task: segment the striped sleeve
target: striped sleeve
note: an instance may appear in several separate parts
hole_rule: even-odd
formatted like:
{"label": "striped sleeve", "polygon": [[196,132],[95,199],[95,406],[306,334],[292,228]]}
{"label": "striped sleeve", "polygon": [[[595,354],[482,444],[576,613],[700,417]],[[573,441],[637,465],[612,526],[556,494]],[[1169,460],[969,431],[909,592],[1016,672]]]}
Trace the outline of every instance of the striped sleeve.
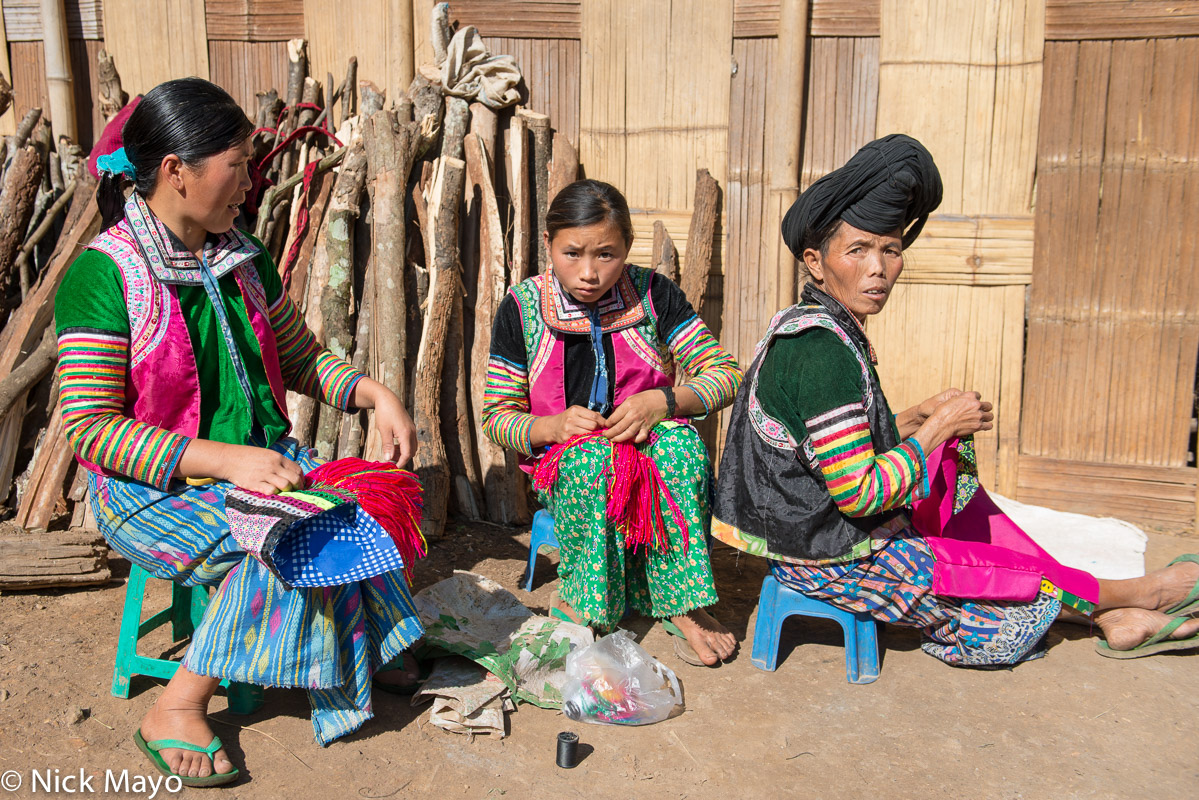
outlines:
{"label": "striped sleeve", "polygon": [[286,292],[282,292],[269,309],[270,321],[276,336],[281,370],[285,385],[291,390],[313,397],[339,409],[346,410],[350,407],[354,386],[366,375],[321,346],[307,326],[301,314]]}
{"label": "striped sleeve", "polygon": [[532,457],[531,431],[536,418],[530,411],[528,361],[520,309],[514,297],[509,293],[497,309],[492,328],[488,369],[484,393],[481,422],[484,435],[497,444]]}
{"label": "striped sleeve", "polygon": [[60,405],[66,437],[73,450],[86,461],[163,489],[167,488],[179,460],[190,441],[188,437],[167,431],[159,427],[136,421],[124,415],[125,388],[129,343],[128,336],[111,332],[84,328],[69,328],[62,331],[58,338],[59,353]]}
{"label": "striped sleeve", "polygon": [[697,315],[693,315],[690,319],[676,326],[667,337],[667,344],[677,364],[688,378],[683,385],[693,389],[702,401],[707,414],[732,404],[744,375],[732,355],[719,344],[706,325]]}
{"label": "striped sleeve", "polygon": [[804,420],[826,484],[840,511],[848,516],[861,517],[908,505],[928,494],[927,467],[922,446],[912,437],[885,453],[876,454],[873,447],[865,405],[858,402],[838,407]]}
{"label": "striped sleeve", "polygon": [[482,427],[485,435],[498,445],[515,450],[527,456],[534,456],[531,440],[531,430],[536,417],[529,413],[529,387],[527,370],[521,365],[515,364],[493,353],[489,360],[482,415]]}

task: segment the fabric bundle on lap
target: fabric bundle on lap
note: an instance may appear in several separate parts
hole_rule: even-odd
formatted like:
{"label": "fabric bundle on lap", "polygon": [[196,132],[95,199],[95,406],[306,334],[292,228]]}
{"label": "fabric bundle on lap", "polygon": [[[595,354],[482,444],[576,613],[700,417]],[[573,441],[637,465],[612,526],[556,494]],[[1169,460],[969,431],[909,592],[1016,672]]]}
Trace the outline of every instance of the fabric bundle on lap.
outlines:
{"label": "fabric bundle on lap", "polygon": [[387,462],[368,462],[353,457],[326,463],[306,474],[306,488],[270,496],[238,488],[229,491],[225,501],[231,535],[245,551],[264,565],[287,588],[333,586],[402,569],[409,577],[414,560],[426,554],[426,544],[420,532],[421,487],[415,475]]}
{"label": "fabric bundle on lap", "polygon": [[[687,520],[664,482],[654,460],[628,442],[613,442],[607,506],[607,517],[625,537],[626,547],[636,552],[642,545],[666,553],[670,546],[669,536],[661,509],[661,501],[665,499],[677,527],[683,532],[683,554],[688,553]],[[566,442],[554,445],[536,465],[533,484],[536,490],[550,494],[557,481],[561,458],[567,450],[603,436],[603,430],[577,435]]]}

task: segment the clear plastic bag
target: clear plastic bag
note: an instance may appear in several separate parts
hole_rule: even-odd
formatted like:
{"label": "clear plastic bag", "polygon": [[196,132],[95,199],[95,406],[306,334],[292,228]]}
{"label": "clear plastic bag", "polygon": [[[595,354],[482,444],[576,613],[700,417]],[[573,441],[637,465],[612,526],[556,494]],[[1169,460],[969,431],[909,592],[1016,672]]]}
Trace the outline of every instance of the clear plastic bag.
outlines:
{"label": "clear plastic bag", "polygon": [[564,713],[573,720],[598,724],[637,725],[653,724],[683,712],[683,700],[681,686],[674,672],[652,656],[635,642],[630,631],[619,630],[585,647],[572,651],[566,658],[566,681],[562,689]]}

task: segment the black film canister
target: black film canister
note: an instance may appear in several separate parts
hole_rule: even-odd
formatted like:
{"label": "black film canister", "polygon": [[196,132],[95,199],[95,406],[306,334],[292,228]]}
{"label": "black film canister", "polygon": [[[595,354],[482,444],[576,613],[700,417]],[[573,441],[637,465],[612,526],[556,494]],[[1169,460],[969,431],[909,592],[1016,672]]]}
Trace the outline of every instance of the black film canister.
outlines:
{"label": "black film canister", "polygon": [[557,739],[557,755],[556,762],[558,767],[569,769],[576,767],[577,749],[579,738],[577,734],[569,731],[559,732]]}

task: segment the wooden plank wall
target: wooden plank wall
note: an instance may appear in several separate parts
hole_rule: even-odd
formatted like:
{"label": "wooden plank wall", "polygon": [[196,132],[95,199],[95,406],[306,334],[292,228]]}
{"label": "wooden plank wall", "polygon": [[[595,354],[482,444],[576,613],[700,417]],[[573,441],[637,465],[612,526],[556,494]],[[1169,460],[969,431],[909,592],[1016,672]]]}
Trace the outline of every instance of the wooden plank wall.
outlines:
{"label": "wooden plank wall", "polygon": [[[729,123],[729,179],[725,197],[728,219],[728,253],[725,272],[723,342],[744,366],[749,364],[755,346],[777,310],[769,287],[758,279],[757,269],[767,258],[766,238],[780,236],[777,220],[765,221],[764,138],[769,103],[779,102],[769,91],[769,80],[777,39],[756,37],[734,39],[734,62],[737,68],[732,78]],[[876,37],[812,37],[809,46],[807,113],[801,163],[801,186],[805,188],[815,179],[842,165],[857,149],[874,138],[877,110],[879,45]]]}
{"label": "wooden plank wall", "polygon": [[[1178,506],[1178,486],[1190,486],[1190,519],[1195,519],[1194,468],[1188,465],[1199,337],[1199,243],[1190,214],[1199,202],[1199,99],[1193,89],[1199,70],[1199,38],[1050,42],[1046,48],[1046,77],[1039,153],[1034,275],[1030,299],[1020,497],[1045,499],[1060,507],[1127,513],[1130,500],[1115,498],[1101,479],[1116,468],[1127,478],[1157,489],[1137,492],[1139,518],[1188,517]],[[1044,472],[1046,460],[1065,466],[1046,486],[1036,487],[1024,477]]]}
{"label": "wooden plank wall", "polygon": [[[1023,352],[1024,298],[1030,272],[1026,245],[1032,226],[1031,208],[1040,99],[1044,29],[1044,0],[981,4],[970,0],[936,0],[917,6],[897,0],[881,0],[878,135],[903,131],[922,141],[936,158],[945,186],[944,201],[926,233],[904,257],[908,270],[883,313],[869,321],[869,332],[879,353],[881,377],[894,408],[901,409],[952,385],[978,391],[996,404],[997,430],[978,436],[980,468],[984,481],[1010,496],[1016,491]],[[999,243],[982,238],[998,233]],[[983,269],[989,273],[984,281],[976,276]]]}
{"label": "wooden plank wall", "polygon": [[[16,123],[30,108],[39,107],[48,112],[49,102],[46,82],[40,0],[5,0],[0,18],[0,34],[10,43],[0,62],[0,68],[9,79],[14,93],[12,109],[0,118],[0,133],[14,133]],[[96,55],[103,46],[103,31],[100,0],[68,0],[65,5],[68,34],[68,55],[72,72],[79,142],[86,150],[104,125],[96,100],[98,89]]]}
{"label": "wooden plank wall", "polygon": [[[210,77],[204,0],[103,0],[103,14],[106,50],[113,56],[122,79],[123,88],[132,96],[147,91],[165,80],[189,76]],[[148,32],[153,32],[153,46],[148,46]]]}
{"label": "wooden plank wall", "polygon": [[513,56],[525,80],[528,92],[527,107],[536,112],[548,115],[554,128],[567,136],[576,147],[579,141],[580,69],[581,48],[579,39],[483,36],[489,50],[496,55],[507,54]]}
{"label": "wooden plank wall", "polygon": [[[282,97],[286,93],[287,71],[286,40],[304,37],[304,17],[301,5],[289,0],[206,0],[205,8],[211,80],[226,89],[253,118],[257,108],[256,93],[275,88]],[[340,73],[334,80],[341,80]]]}
{"label": "wooden plank wall", "polygon": [[[352,13],[347,13],[346,0],[303,0],[303,12],[312,75],[323,83],[327,73],[332,73],[335,85],[344,77],[348,58],[352,55],[358,57],[358,79],[371,81],[391,98],[397,90],[407,89],[408,81],[400,81],[398,63],[404,52],[410,52],[412,42],[404,41],[390,33],[400,26],[399,17],[413,13],[413,0],[355,0]],[[427,8],[425,8],[425,30],[428,26]],[[421,0],[416,0],[416,5],[422,5]]]}

